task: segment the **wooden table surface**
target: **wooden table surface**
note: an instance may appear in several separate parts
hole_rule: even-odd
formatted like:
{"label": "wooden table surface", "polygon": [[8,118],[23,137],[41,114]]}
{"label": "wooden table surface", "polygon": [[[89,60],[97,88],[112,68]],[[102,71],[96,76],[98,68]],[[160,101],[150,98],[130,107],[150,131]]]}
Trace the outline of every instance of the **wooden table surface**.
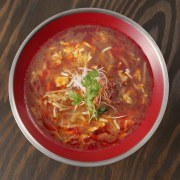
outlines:
{"label": "wooden table surface", "polygon": [[[171,179],[176,180],[180,180],[180,86],[180,0],[88,0],[0,0],[0,179],[3,180],[7,179],[11,180],[16,179],[40,179],[44,180],[49,179],[72,180],[76,179],[81,180],[94,180],[98,179],[115,180],[129,180],[140,179],[144,180],[149,179],[166,180]],[[110,165],[99,167],[86,168],[70,166],[63,163],[57,162],[49,158],[44,155],[31,145],[21,132],[16,123],[12,114],[8,98],[8,78],[11,65],[16,52],[27,35],[40,23],[53,15],[69,9],[81,7],[97,7],[112,10],[127,16],[141,25],[156,41],[164,56],[168,70],[170,82],[170,91],[167,109],[162,121],[158,129],[150,140],[139,150],[128,158]]]}

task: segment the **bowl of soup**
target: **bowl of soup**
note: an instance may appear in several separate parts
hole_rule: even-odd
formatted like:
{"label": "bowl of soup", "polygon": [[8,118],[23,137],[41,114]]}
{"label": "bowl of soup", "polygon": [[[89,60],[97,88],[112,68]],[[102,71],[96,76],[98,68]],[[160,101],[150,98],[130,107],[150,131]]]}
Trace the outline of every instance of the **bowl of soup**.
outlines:
{"label": "bowl of soup", "polygon": [[35,28],[24,41],[20,47],[14,59],[11,69],[9,80],[9,98],[13,114],[18,125],[25,137],[39,150],[51,158],[68,164],[80,166],[97,166],[109,164],[120,160],[134,153],[148,141],[155,131],[160,123],[166,107],[168,96],[168,78],[166,66],[162,55],[157,45],[146,31],[132,20],[120,14],[108,10],[91,8],[83,8],[68,11],[58,14],[48,19]]}

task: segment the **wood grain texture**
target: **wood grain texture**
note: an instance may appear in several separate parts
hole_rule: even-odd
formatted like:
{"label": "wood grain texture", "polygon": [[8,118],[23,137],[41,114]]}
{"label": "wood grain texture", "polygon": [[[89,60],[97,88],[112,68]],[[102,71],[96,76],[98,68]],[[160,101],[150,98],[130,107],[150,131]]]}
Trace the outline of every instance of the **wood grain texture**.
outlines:
{"label": "wood grain texture", "polygon": [[[110,180],[132,180],[136,179],[144,180],[148,179],[165,180],[176,180],[180,179],[180,91],[180,0],[88,0],[0,0],[0,179],[4,180],[21,179],[30,179],[47,180],[51,179],[68,180],[72,180],[76,179],[81,180]],[[57,162],[47,157],[34,148],[25,138],[19,129],[14,120],[9,104],[7,86],[10,67],[16,52],[24,39],[37,25],[49,17],[60,12],[70,9],[82,7],[96,7],[108,9],[115,11],[127,16],[135,21],[148,31],[157,43],[163,54],[168,68],[170,83],[170,94],[167,109],[161,124],[156,132],[150,140],[139,150],[128,158],[110,165],[94,168],[86,168],[76,167]]]}

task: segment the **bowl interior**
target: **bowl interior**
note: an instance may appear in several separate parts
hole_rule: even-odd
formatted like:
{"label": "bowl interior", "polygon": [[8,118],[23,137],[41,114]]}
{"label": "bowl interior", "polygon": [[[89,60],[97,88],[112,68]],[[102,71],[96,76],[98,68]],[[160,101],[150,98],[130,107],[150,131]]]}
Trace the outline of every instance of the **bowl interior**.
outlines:
{"label": "bowl interior", "polygon": [[[129,23],[125,22],[124,20],[108,14],[96,12],[81,12],[77,13],[73,13],[65,16],[61,16],[49,22],[49,21],[44,25],[36,30],[36,32],[32,35],[27,43],[19,55],[14,74],[13,89],[14,98],[17,110],[22,122],[28,131],[37,142],[44,147],[49,151],[57,155],[68,159],[85,162],[92,162],[104,160],[115,157],[121,155],[129,150],[140,142],[147,134],[153,126],[157,118],[160,111],[163,99],[164,87],[163,74],[162,67],[157,54],[152,46],[149,42],[147,38],[142,33]],[[73,27],[77,25],[100,25],[109,27],[114,29],[120,31],[128,36],[133,40],[139,45],[146,56],[149,62],[152,72],[154,84],[153,90],[152,101],[145,119],[144,120],[142,125],[130,136],[120,144],[111,148],[101,150],[93,151],[80,151],[66,148],[59,144],[47,135],[40,131],[39,128],[33,121],[30,117],[25,103],[24,96],[24,82],[26,71],[33,57],[38,50],[46,41],[57,33],[71,27]]]}

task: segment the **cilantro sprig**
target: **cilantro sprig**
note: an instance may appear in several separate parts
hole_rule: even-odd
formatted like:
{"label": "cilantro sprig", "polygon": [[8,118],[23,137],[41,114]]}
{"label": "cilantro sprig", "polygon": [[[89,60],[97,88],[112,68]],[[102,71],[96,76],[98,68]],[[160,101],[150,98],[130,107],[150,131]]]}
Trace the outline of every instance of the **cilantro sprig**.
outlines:
{"label": "cilantro sprig", "polygon": [[69,98],[72,100],[72,104],[75,105],[79,105],[83,99],[81,96],[74,91],[70,90],[68,94]]}
{"label": "cilantro sprig", "polygon": [[98,96],[99,92],[99,91],[101,87],[98,81],[97,82],[98,72],[97,70],[92,70],[94,71],[90,71],[83,79],[81,83],[84,88],[85,86],[86,90],[84,96],[84,100],[88,111],[90,116],[90,121],[93,118],[97,119],[98,115],[98,111],[97,111],[93,102],[95,97]]}
{"label": "cilantro sprig", "polygon": [[106,110],[107,112],[107,107],[104,106],[97,109],[96,108],[94,102],[95,97],[98,96],[99,92],[99,91],[101,88],[101,86],[97,79],[98,77],[98,72],[97,70],[93,70],[86,74],[86,76],[82,79],[81,83],[84,88],[85,88],[84,97],[81,96],[74,91],[69,91],[68,95],[71,100],[73,105],[78,105],[83,101],[84,101],[90,117],[90,119],[89,121],[94,118],[97,119],[99,114],[100,115],[103,114]]}

